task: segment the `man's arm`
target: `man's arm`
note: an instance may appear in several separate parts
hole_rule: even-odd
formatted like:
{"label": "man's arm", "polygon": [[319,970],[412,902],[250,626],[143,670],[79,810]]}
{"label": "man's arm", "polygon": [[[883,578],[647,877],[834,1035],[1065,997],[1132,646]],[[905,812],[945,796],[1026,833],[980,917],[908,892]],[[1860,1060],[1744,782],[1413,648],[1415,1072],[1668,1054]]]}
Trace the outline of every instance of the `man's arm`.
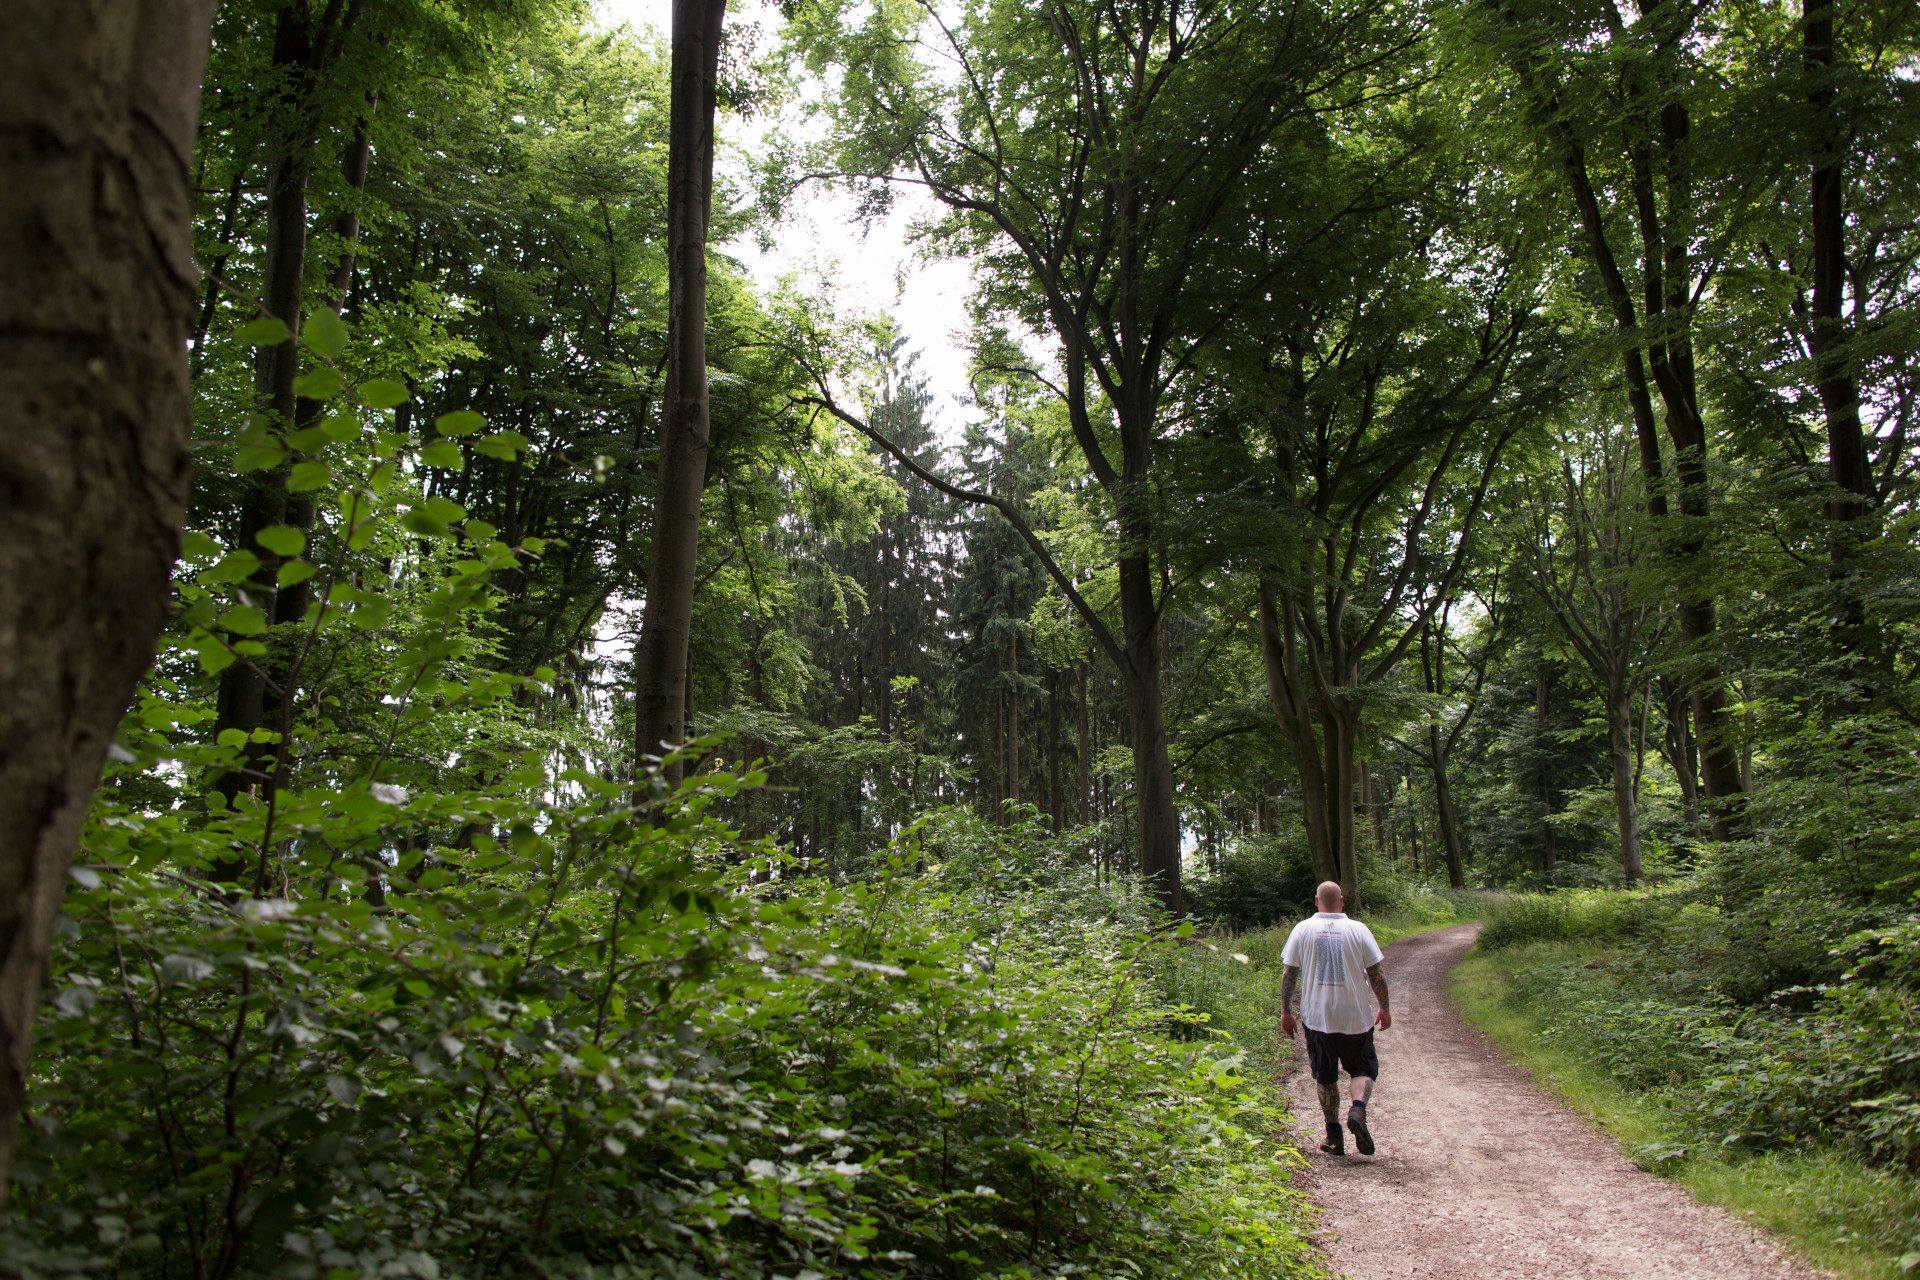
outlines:
{"label": "man's arm", "polygon": [[1283,967],[1283,981],[1281,997],[1282,1007],[1280,1022],[1281,1029],[1290,1039],[1293,1035],[1296,1027],[1292,1006],[1299,979],[1300,970],[1298,966],[1287,965]]}
{"label": "man's arm", "polygon": [[1389,1028],[1391,1024],[1388,986],[1384,973],[1384,960],[1370,966],[1364,971],[1378,1004],[1378,1011],[1375,1021],[1376,1027],[1382,1030]]}

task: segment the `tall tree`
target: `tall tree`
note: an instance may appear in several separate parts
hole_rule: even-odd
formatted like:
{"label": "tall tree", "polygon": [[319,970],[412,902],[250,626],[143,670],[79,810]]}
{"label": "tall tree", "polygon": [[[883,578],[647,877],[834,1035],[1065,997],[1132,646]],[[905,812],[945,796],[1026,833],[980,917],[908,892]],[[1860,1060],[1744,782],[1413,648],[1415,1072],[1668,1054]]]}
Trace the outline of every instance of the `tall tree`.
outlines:
{"label": "tall tree", "polygon": [[1380,70],[1407,38],[1382,6],[1304,2],[1230,14],[1213,0],[1050,0],[1037,6],[994,0],[950,23],[934,5],[872,7],[859,30],[844,29],[838,7],[822,4],[803,32],[820,64],[835,60],[847,69],[838,168],[883,183],[917,185],[948,208],[950,243],[979,251],[987,267],[989,303],[1058,342],[1060,368],[1055,383],[1088,470],[1105,492],[1115,553],[1120,621],[1117,635],[1063,576],[1055,583],[1086,619],[1127,691],[1142,870],[1171,909],[1181,908],[1179,834],[1165,716],[1160,632],[1170,575],[1157,573],[1169,395],[1230,318],[1291,269],[1284,252],[1260,260],[1239,289],[1212,288],[1230,259],[1245,264],[1247,203],[1282,199],[1278,184],[1255,180],[1263,169],[1299,152],[1275,141],[1319,136],[1318,115],[1345,100],[1378,92],[1395,72]]}
{"label": "tall tree", "polygon": [[[1697,308],[1721,264],[1714,247],[1722,246],[1745,201],[1761,198],[1770,175],[1717,172],[1693,129],[1698,99],[1714,79],[1699,66],[1704,7],[1647,0],[1631,15],[1612,1],[1582,13],[1508,1],[1479,29],[1516,79],[1529,127],[1562,181],[1579,229],[1569,250],[1583,259],[1617,351],[1635,431],[1648,508],[1665,525],[1682,635],[1694,660],[1689,682],[1703,784],[1718,837],[1736,834],[1742,782],[1725,680],[1710,664],[1717,614],[1708,568],[1713,511],[1709,461],[1710,433],[1697,380],[1695,331]],[[1720,198],[1702,208],[1702,184]]]}
{"label": "tall tree", "polygon": [[725,0],[676,0],[673,7],[669,136],[668,221],[669,339],[646,600],[636,660],[637,741],[642,752],[657,752],[686,738],[688,666],[703,498],[711,440],[707,369],[707,246],[712,200],[715,113]]}
{"label": "tall tree", "polygon": [[191,251],[192,157],[213,0],[121,0],[79,6],[63,0],[27,0],[12,11],[0,62],[0,369],[0,407],[9,444],[0,467],[0,840],[0,1209],[4,1209],[28,1065],[32,1029],[74,844],[119,719],[150,660],[162,622],[187,498],[189,403],[187,351],[196,283]]}
{"label": "tall tree", "polygon": [[1591,447],[1574,454],[1583,433],[1568,431],[1561,437],[1570,445],[1554,474],[1535,477],[1525,504],[1517,513],[1516,543],[1526,584],[1542,602],[1600,698],[1605,719],[1622,875],[1629,885],[1638,882],[1643,871],[1634,711],[1635,700],[1650,695],[1645,669],[1657,650],[1663,619],[1636,575],[1645,570],[1647,557],[1634,511],[1635,495],[1629,472],[1632,444],[1601,434],[1589,436]]}

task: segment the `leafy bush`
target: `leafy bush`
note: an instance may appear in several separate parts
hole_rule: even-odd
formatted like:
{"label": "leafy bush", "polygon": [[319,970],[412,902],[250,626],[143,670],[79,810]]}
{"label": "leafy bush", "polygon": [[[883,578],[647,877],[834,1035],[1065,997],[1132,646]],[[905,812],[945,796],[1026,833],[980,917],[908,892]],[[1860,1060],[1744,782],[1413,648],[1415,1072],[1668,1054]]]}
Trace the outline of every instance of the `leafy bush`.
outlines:
{"label": "leafy bush", "polygon": [[[1534,944],[1510,965],[1511,997],[1547,1025],[1543,1034],[1568,1052],[1680,1115],[1682,1128],[1710,1145],[1755,1151],[1826,1146],[1848,1150],[1870,1162],[1920,1172],[1920,919],[1855,937],[1836,953],[1852,963],[1834,985],[1781,991],[1765,1005],[1748,1006],[1704,981],[1711,968],[1695,968],[1692,982],[1676,981],[1669,938],[1654,943],[1640,904],[1624,900],[1613,910],[1546,901],[1496,909],[1509,947]],[[1697,909],[1662,916],[1685,937]],[[1663,1160],[1686,1154],[1683,1146],[1654,1153]],[[1594,953],[1593,940],[1629,947]]]}
{"label": "leafy bush", "polygon": [[1300,840],[1266,836],[1248,836],[1235,840],[1209,875],[1192,880],[1186,888],[1192,915],[1230,933],[1240,933],[1298,919],[1310,912],[1317,881],[1308,851]]}
{"label": "leafy bush", "polygon": [[1653,892],[1626,893],[1604,890],[1576,890],[1547,893],[1521,893],[1505,895],[1489,904],[1478,945],[1490,951],[1533,943],[1584,940],[1617,941],[1646,930],[1650,914],[1660,910],[1661,896]]}
{"label": "leafy bush", "polygon": [[[890,875],[848,888],[798,876],[768,848],[745,845],[712,814],[739,782],[704,773],[634,809],[627,789],[578,773],[550,779],[523,770],[485,796],[380,799],[364,789],[283,796],[300,878],[324,892],[236,904],[176,868],[267,819],[244,805],[198,830],[104,806],[90,834],[47,1007],[7,1258],[22,1275],[624,1276],[1290,1276],[1310,1273],[1289,1168],[1269,1136],[1278,1118],[1240,1078],[1231,1044],[1167,1034],[1180,1019],[1153,979],[1168,942],[1150,942],[1138,894],[1075,882],[1022,884],[1047,859],[1028,840],[937,819],[909,833]],[[962,844],[975,854],[916,874],[907,857]],[[465,845],[412,839],[457,818]],[[1011,883],[982,882],[987,863],[1013,868]],[[343,857],[343,842],[386,858]]]}

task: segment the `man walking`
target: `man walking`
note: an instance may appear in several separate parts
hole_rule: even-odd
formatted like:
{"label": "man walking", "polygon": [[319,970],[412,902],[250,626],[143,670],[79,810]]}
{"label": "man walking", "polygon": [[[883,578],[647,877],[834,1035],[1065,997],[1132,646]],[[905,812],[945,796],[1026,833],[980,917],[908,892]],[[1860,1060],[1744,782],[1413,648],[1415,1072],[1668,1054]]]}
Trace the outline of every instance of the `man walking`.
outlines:
{"label": "man walking", "polygon": [[[1294,993],[1301,991],[1299,1023],[1304,1023],[1309,1062],[1325,1119],[1327,1136],[1319,1150],[1344,1155],[1345,1144],[1339,1118],[1339,1073],[1343,1066],[1351,1079],[1352,1101],[1346,1126],[1354,1135],[1360,1155],[1373,1155],[1375,1147],[1367,1122],[1367,1103],[1379,1070],[1373,1032],[1392,1026],[1382,951],[1367,926],[1346,916],[1341,885],[1331,881],[1321,884],[1316,893],[1317,914],[1295,926],[1281,954],[1284,968],[1280,1028],[1290,1039],[1295,1034]],[[1379,1010],[1371,1012],[1366,988],[1370,987]]]}

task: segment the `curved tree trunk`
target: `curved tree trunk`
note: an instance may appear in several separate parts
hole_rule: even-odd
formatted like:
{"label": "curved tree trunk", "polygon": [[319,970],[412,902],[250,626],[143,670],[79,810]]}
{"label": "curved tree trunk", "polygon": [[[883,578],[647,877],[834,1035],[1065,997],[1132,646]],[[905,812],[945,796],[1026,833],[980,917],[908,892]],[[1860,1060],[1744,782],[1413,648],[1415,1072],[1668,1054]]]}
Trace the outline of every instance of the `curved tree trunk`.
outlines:
{"label": "curved tree trunk", "polygon": [[0,47],[0,429],[8,443],[0,458],[0,1208],[4,1203],[27,1072],[31,1029],[47,970],[54,924],[76,840],[110,742],[163,623],[187,494],[189,403],[187,348],[197,283],[191,257],[191,159],[213,0],[22,0],[9,8],[8,38]]}

